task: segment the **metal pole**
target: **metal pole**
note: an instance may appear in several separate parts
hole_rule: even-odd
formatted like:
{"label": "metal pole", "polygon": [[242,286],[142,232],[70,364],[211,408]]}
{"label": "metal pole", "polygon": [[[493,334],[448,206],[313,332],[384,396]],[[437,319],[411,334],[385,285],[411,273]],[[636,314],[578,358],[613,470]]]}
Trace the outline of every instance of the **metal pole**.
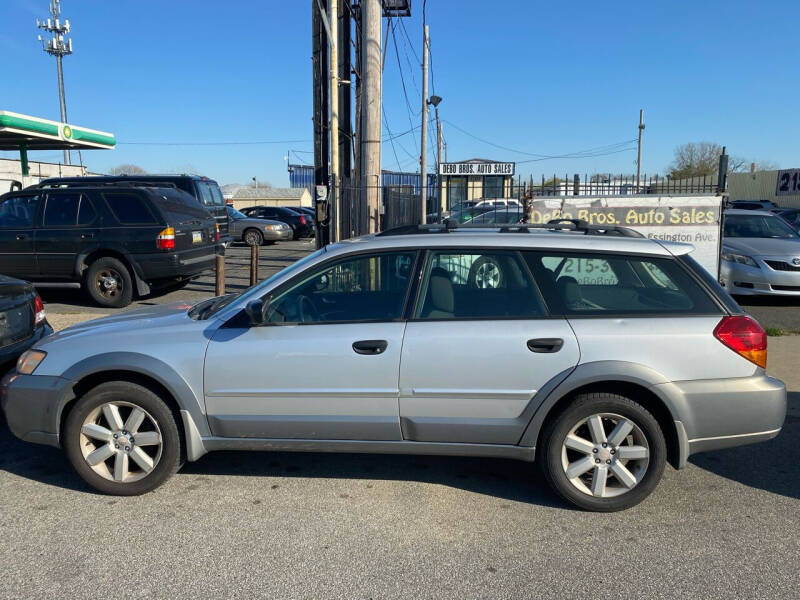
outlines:
{"label": "metal pole", "polygon": [[378,216],[380,211],[381,145],[382,79],[381,25],[382,9],[382,0],[365,0],[361,1],[362,69],[363,84],[361,94],[361,150],[360,155],[362,174],[363,197],[362,204],[366,210],[366,233],[376,233],[379,228]]}
{"label": "metal pole", "polygon": [[446,210],[442,197],[441,173],[442,151],[443,144],[442,137],[442,125],[439,118],[438,107],[435,110],[436,121],[437,125],[437,153],[436,170],[437,194],[436,194],[439,204],[440,213]]}
{"label": "metal pole", "polygon": [[[62,56],[58,55],[56,57],[58,78],[59,94],[61,121],[63,123],[67,123],[67,118],[64,85],[62,60]],[[67,166],[71,164],[70,153],[69,149],[64,149],[63,153],[64,155],[64,162]]]}
{"label": "metal pole", "polygon": [[422,73],[422,112],[421,135],[420,165],[421,185],[421,224],[427,223],[427,138],[428,112],[428,58],[429,36],[429,26],[425,24],[423,32]]}
{"label": "metal pole", "polygon": [[338,0],[329,0],[329,13],[330,35],[329,41],[330,49],[329,59],[330,137],[332,192],[331,196],[334,212],[334,229],[331,241],[340,241],[341,219],[341,196],[338,183],[340,174],[339,149],[339,99],[338,70],[339,66],[338,53]]}
{"label": "metal pole", "polygon": [[637,162],[636,185],[636,194],[640,193],[639,187],[640,185],[641,168],[642,146],[642,141],[643,131],[645,127],[643,119],[643,110],[640,110],[640,115],[638,129],[638,139]]}
{"label": "metal pole", "polygon": [[216,266],[215,293],[216,296],[221,296],[225,294],[225,260],[223,254],[217,254],[215,268]]}

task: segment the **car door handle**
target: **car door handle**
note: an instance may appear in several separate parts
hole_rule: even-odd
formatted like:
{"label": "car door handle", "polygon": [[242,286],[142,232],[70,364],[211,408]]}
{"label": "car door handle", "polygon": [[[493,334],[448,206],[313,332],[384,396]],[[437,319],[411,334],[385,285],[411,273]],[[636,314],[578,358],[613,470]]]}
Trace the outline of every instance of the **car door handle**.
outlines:
{"label": "car door handle", "polygon": [[363,340],[361,341],[357,341],[352,344],[352,348],[356,353],[364,355],[375,355],[383,353],[386,349],[388,344],[386,340]]}
{"label": "car door handle", "polygon": [[94,237],[94,233],[84,233],[80,235],[81,239],[89,239]]}
{"label": "car door handle", "polygon": [[527,346],[529,350],[535,353],[551,353],[558,352],[563,347],[564,341],[560,338],[538,338],[536,339],[531,339],[527,341]]}

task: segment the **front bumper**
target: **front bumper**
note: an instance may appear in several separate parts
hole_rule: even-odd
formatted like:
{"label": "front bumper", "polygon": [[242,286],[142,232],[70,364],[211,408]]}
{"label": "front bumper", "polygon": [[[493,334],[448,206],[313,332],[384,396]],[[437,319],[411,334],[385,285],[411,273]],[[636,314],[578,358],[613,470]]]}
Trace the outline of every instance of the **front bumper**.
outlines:
{"label": "front bumper", "polygon": [[[776,270],[767,265],[763,257],[753,257],[759,267],[750,266],[724,260],[720,261],[720,282],[731,294],[740,295],[765,295],[800,296],[800,271],[782,271]],[[774,260],[782,262],[790,260],[782,257]],[[772,260],[770,257],[765,260]]]}
{"label": "front bumper", "polygon": [[64,406],[72,397],[72,381],[54,376],[21,375],[12,370],[0,382],[0,404],[11,432],[17,437],[25,441],[49,445],[58,447],[61,413]]}
{"label": "front bumper", "polygon": [[654,386],[670,398],[680,424],[678,430],[683,432],[681,441],[683,460],[693,453],[749,444],[770,439],[778,435],[784,423],[787,407],[786,387],[782,381],[768,376],[760,370],[755,375],[742,378],[675,382]]}

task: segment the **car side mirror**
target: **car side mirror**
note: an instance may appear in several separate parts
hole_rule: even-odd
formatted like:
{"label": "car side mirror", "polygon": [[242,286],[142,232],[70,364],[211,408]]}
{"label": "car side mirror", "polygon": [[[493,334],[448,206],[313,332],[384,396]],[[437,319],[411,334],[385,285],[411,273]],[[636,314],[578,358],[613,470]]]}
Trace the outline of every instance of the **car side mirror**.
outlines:
{"label": "car side mirror", "polygon": [[245,307],[245,311],[249,318],[251,325],[258,326],[264,324],[266,320],[266,311],[268,303],[261,299],[255,299],[248,302]]}

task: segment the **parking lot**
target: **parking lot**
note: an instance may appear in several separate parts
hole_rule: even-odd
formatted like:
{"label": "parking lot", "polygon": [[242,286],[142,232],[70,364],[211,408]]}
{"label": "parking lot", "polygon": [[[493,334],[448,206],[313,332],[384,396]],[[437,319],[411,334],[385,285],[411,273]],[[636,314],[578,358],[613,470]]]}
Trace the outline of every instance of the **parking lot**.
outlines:
{"label": "parking lot", "polygon": [[[267,453],[217,453],[188,465],[164,486],[147,496],[129,498],[101,496],[88,488],[73,472],[60,450],[19,442],[0,424],[0,560],[3,566],[2,597],[121,595],[127,599],[157,597],[425,598],[662,597],[795,597],[800,581],[796,562],[800,549],[800,484],[796,477],[797,448],[800,443],[800,377],[796,373],[797,336],[771,339],[770,371],[789,383],[790,412],[782,435],[767,443],[694,456],[681,473],[668,467],[656,492],[637,508],[613,515],[578,512],[554,496],[531,464],[509,461],[467,458]],[[56,327],[111,311],[93,308],[76,289],[44,291],[48,312]],[[313,249],[313,242],[299,241],[261,248],[261,279]],[[248,287],[249,248],[233,247],[227,256],[228,290]],[[137,301],[137,305],[198,298],[214,293],[213,278],[202,278],[181,291]],[[798,311],[792,305],[771,303],[758,306],[777,319]],[[130,573],[147,575],[131,581]]]}

